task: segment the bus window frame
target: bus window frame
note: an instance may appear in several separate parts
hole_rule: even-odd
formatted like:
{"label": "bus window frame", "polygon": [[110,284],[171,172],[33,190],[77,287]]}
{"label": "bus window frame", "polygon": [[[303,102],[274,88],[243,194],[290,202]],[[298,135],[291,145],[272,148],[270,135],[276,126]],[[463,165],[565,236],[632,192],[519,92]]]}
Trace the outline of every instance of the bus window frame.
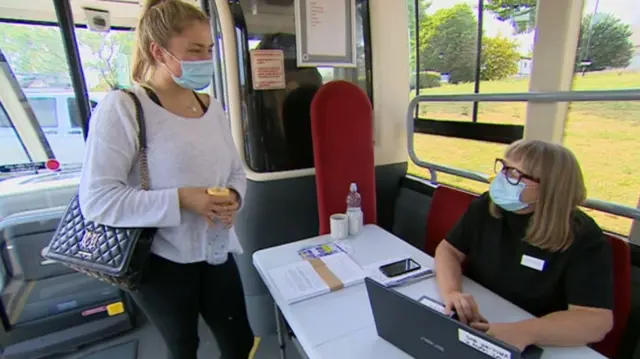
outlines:
{"label": "bus window frame", "polygon": [[[419,117],[419,106],[416,107],[414,119],[414,129],[415,133],[471,140],[501,144],[508,144],[523,138],[524,132],[524,125],[482,123],[478,121],[479,101],[472,101],[473,106],[471,116],[471,121],[453,121]],[[474,74],[474,94],[480,94],[482,45],[484,36],[483,26],[484,12],[484,0],[478,0],[476,16],[477,23],[476,34],[476,44]],[[420,0],[413,0],[413,4],[415,16],[415,70],[412,74],[415,80],[415,96],[420,96],[420,35],[420,27],[421,11],[419,11]]]}
{"label": "bus window frame", "polygon": [[[243,162],[253,172],[261,174],[278,173],[313,169],[313,167],[293,168],[274,168],[274,166],[265,155],[266,150],[255,145],[264,143],[264,138],[260,132],[251,129],[261,128],[261,124],[254,113],[256,106],[256,90],[253,89],[249,58],[250,50],[249,40],[256,38],[257,34],[249,31],[245,15],[246,9],[242,9],[239,2],[227,2],[232,19],[234,33],[226,36],[235,37],[238,67],[237,73],[240,95],[240,121],[244,129],[243,138],[244,155]],[[364,64],[365,84],[363,91],[369,98],[372,108],[376,108],[373,99],[373,76],[372,41],[370,23],[371,13],[370,0],[356,0],[356,14],[362,18],[362,38],[364,43],[363,50],[365,58]],[[359,86],[357,75],[358,69],[355,69],[356,82],[351,82]],[[219,10],[216,4],[214,11],[216,15]]]}
{"label": "bus window frame", "polygon": [[[444,165],[427,162],[420,159],[415,151],[414,142],[415,128],[415,120],[414,116],[420,102],[463,102],[467,101],[486,102],[546,102],[550,103],[567,102],[624,101],[640,101],[640,90],[635,89],[627,90],[574,91],[547,92],[537,93],[503,93],[479,94],[475,93],[465,94],[417,95],[411,100],[406,113],[407,135],[407,151],[412,162],[417,166],[429,170],[431,175],[430,180],[422,179],[436,185],[438,184],[437,173],[439,172],[483,183],[490,183],[489,176],[474,171],[455,168]],[[589,198],[584,202],[583,206],[591,209],[632,219],[636,224],[640,219],[640,206],[634,208],[611,202]]]}
{"label": "bus window frame", "polygon": [[[6,18],[0,16],[0,23],[19,25],[31,25],[57,28],[61,33],[64,31],[59,22],[35,20],[15,19]],[[3,106],[3,110],[20,143],[28,158],[30,163],[39,162],[33,158],[29,148],[20,134],[15,127],[12,119]],[[40,143],[40,149],[34,149],[35,152],[42,151],[49,153],[51,158],[56,157],[49,144]],[[89,118],[83,120],[81,114],[79,117],[82,123],[80,128],[73,126],[72,130],[76,131],[79,129],[85,134],[87,133]],[[119,31],[124,31],[133,32],[135,29],[131,27],[119,26],[111,26],[110,30]],[[36,118],[39,130],[32,126],[36,132],[42,132],[43,128],[49,129],[54,127],[41,125],[39,119]],[[86,24],[73,24],[74,30],[81,29],[91,31]],[[91,106],[91,111],[95,107],[89,98],[87,92],[85,94]],[[73,77],[71,65],[67,62],[69,69],[69,75]],[[18,89],[22,92],[22,96],[26,96],[22,88],[17,84]],[[76,106],[79,112],[79,105],[76,96],[73,97],[76,102]],[[64,56],[68,59],[69,54],[65,47],[65,52]],[[55,112],[56,122],[59,122],[57,111]],[[75,87],[72,82],[71,87],[75,92]],[[69,108],[69,104],[65,104],[65,107]],[[10,63],[6,62],[10,69]],[[0,128],[8,128],[4,126]],[[62,40],[64,44],[64,38]],[[78,50],[76,46],[76,51]]]}
{"label": "bus window frame", "polygon": [[[0,93],[0,97],[6,117],[26,152],[27,156],[31,163],[38,160],[46,160],[54,158],[54,153],[34,112],[9,63],[1,49],[0,50],[0,83],[6,82],[6,90]],[[32,141],[25,141],[24,135],[29,132],[32,137]],[[15,115],[18,115],[18,120],[22,120],[20,126],[16,127],[16,120]],[[36,156],[44,157],[38,159]],[[9,99],[9,103],[5,102]],[[6,106],[10,106],[9,110]]]}

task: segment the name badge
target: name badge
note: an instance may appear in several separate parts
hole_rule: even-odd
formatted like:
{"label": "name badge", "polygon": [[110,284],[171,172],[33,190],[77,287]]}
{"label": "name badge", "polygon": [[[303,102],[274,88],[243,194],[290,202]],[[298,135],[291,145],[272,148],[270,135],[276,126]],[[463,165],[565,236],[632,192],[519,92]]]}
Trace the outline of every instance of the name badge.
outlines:
{"label": "name badge", "polygon": [[544,267],[545,263],[543,260],[526,255],[523,255],[521,261],[521,265],[540,271],[542,271]]}

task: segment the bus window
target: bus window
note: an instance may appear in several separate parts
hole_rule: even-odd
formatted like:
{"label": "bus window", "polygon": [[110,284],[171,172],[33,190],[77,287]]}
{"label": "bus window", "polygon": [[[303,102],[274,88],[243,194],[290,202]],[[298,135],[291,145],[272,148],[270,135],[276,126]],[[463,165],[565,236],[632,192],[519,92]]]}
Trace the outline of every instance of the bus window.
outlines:
{"label": "bus window", "polygon": [[[1,103],[0,104],[0,166],[19,164],[29,162],[29,158],[25,149],[20,139],[12,126],[7,114]],[[3,173],[0,172],[0,180],[7,176]]]}
{"label": "bus window", "polygon": [[[628,102],[574,102],[569,104],[565,126],[563,144],[574,152],[583,170],[589,197],[624,205],[633,208],[637,206],[640,191],[640,101]],[[637,89],[640,82],[640,27],[627,14],[628,9],[623,6],[619,8],[612,6],[613,1],[605,1],[600,5],[606,8],[607,13],[595,13],[596,9],[592,5],[584,7],[575,65],[576,71],[573,76],[572,87],[573,91],[594,90],[603,91]],[[585,209],[604,229],[630,237],[633,221],[628,218],[606,213]],[[598,20],[590,24],[595,15]],[[609,13],[610,8],[616,9]]]}
{"label": "bus window", "polygon": [[[0,46],[19,84],[27,98],[56,159],[63,165],[76,165],[82,162],[84,147],[84,140],[78,108],[70,77],[60,29],[54,25],[27,25],[15,23],[0,22]],[[85,78],[91,103],[93,108],[106,93],[114,87],[126,87],[130,86],[129,69],[134,37],[131,29],[110,31],[106,33],[96,33],[84,28],[76,28],[76,36]],[[0,143],[0,162],[7,164],[17,162],[28,162],[28,158],[24,153],[14,132],[3,123],[0,132],[2,139]],[[13,140],[6,139],[13,135]]]}
{"label": "bus window", "polygon": [[[27,99],[52,151],[55,157],[62,165],[81,162],[83,143],[82,136],[79,134],[79,141],[69,137],[70,125],[70,119],[64,108],[67,98],[75,96],[72,89],[62,38],[59,28],[53,25],[38,25],[0,22],[0,31],[3,35],[0,39],[0,46],[17,81]],[[3,150],[6,145],[2,143]]]}
{"label": "bus window", "polygon": [[56,99],[51,97],[36,97],[34,98],[29,98],[29,102],[37,118],[40,125],[43,129],[48,129],[57,130],[58,126],[58,116],[57,112]]}
{"label": "bus window", "polygon": [[90,97],[95,93],[108,91],[116,87],[128,87],[131,85],[130,72],[131,57],[133,53],[134,37],[133,29],[112,29],[108,32],[104,33],[93,32],[85,28],[76,28],[76,34],[78,45],[80,52],[80,57]]}
{"label": "bus window", "polygon": [[[81,131],[82,127],[82,123],[79,112],[77,103],[74,97],[67,99],[67,109],[69,117],[70,117],[71,129],[77,133],[82,133],[76,131]],[[92,112],[98,104],[98,102],[90,98],[90,104]]]}
{"label": "bus window", "polygon": [[[298,67],[296,57],[295,19],[293,2],[276,6],[260,1],[254,6],[242,6],[243,14],[246,21],[247,42],[244,46],[249,50],[258,49],[269,49],[282,50],[284,54],[285,80],[285,89],[263,91],[250,89],[250,61],[239,59],[241,66],[241,84],[247,93],[248,120],[246,125],[247,137],[246,162],[252,170],[258,172],[270,172],[310,168],[314,166],[311,138],[310,105],[316,92],[323,84],[333,80],[345,80],[358,84],[372,99],[371,83],[368,54],[368,21],[369,15],[367,1],[356,1],[356,16],[357,68],[311,67]],[[237,21],[236,26],[244,25]]]}
{"label": "bus window", "polygon": [[[411,47],[410,60],[411,76],[409,90],[410,99],[417,95],[433,95],[498,92],[527,92],[528,76],[517,76],[513,71],[520,57],[512,35],[507,41],[499,30],[511,27],[509,20],[502,21],[494,19],[486,10],[482,13],[467,2],[460,0],[435,2],[407,0],[410,23],[408,31]],[[419,104],[416,115],[414,145],[418,157],[432,163],[488,174],[492,174],[494,158],[502,156],[506,144],[522,137],[526,104],[514,102],[510,103],[435,102]],[[459,187],[478,193],[486,191],[488,187],[483,183],[443,173],[437,173],[437,182]],[[410,162],[409,173],[421,177],[430,177],[430,172]],[[477,47],[479,38],[482,46],[479,52]],[[458,44],[455,48],[449,47],[454,41]],[[477,28],[482,21],[482,32]],[[480,69],[475,68],[479,59]]]}
{"label": "bus window", "polygon": [[[495,16],[496,6],[489,4],[484,7],[482,31],[477,31],[481,13],[461,0],[450,1],[407,0],[410,19],[411,56],[409,60],[412,72],[409,94],[433,95],[483,93],[521,93],[530,91],[530,79],[532,75],[535,16],[521,16],[503,19]],[[640,103],[635,101],[623,102],[577,102],[569,104],[563,131],[562,143],[574,152],[581,165],[589,197],[636,208],[640,184],[640,128],[636,119],[640,118]],[[481,102],[477,104],[461,102],[425,102],[419,108],[415,125],[414,147],[418,157],[428,162],[490,175],[493,171],[493,159],[501,156],[506,144],[522,137],[528,106],[525,102]],[[571,91],[635,89],[640,81],[640,65],[632,49],[640,44],[640,31],[632,32],[635,24],[624,7],[612,7],[613,0],[601,3],[608,11],[598,13],[593,3],[584,6],[578,40]],[[586,209],[603,229],[628,236],[633,220],[611,214]],[[487,190],[487,184],[438,172],[436,181],[480,193]],[[429,171],[411,163],[409,173],[421,177],[429,177]],[[455,52],[450,51],[448,45],[456,41]],[[480,65],[477,76],[473,76],[476,64]],[[478,36],[481,41],[481,51],[477,52]],[[416,2],[419,6],[416,26]],[[527,11],[535,15],[535,6]],[[498,132],[502,138],[496,142]],[[596,14],[599,21],[592,21]]]}

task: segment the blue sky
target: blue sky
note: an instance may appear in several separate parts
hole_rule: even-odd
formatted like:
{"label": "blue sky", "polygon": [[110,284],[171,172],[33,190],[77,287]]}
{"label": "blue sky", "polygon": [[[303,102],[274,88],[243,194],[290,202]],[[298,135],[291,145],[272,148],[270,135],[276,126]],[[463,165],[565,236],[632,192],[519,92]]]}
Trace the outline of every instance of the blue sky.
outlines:
{"label": "blue sky", "polygon": [[[610,13],[618,17],[625,23],[632,25],[640,25],[640,11],[637,10],[638,0],[600,0],[598,6],[598,12],[605,12]],[[495,36],[499,34],[512,38],[518,41],[520,45],[520,50],[522,54],[528,53],[533,44],[533,33],[515,36],[511,25],[507,22],[502,22],[496,19],[493,14],[486,12],[484,18],[484,27],[485,33],[489,36]],[[477,4],[477,1],[469,0],[431,0],[432,4],[427,12],[432,13],[442,8],[447,8],[459,3],[466,2],[473,5]],[[586,0],[583,12],[585,15],[594,11],[597,0]]]}

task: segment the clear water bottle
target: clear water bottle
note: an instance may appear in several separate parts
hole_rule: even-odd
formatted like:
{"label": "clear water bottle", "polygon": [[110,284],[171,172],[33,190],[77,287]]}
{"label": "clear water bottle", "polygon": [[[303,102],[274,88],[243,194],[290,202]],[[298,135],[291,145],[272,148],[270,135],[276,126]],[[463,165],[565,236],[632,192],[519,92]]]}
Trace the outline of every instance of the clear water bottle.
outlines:
{"label": "clear water bottle", "polygon": [[228,256],[228,252],[230,231],[223,227],[222,223],[217,223],[215,227],[209,229],[206,253],[207,255],[207,263],[214,265],[219,265],[225,263]]}
{"label": "clear water bottle", "polygon": [[346,199],[347,209],[346,213],[348,217],[349,227],[349,235],[357,235],[361,229],[363,225],[363,213],[361,207],[361,196],[358,192],[356,183],[351,183],[350,185],[349,192]]}

